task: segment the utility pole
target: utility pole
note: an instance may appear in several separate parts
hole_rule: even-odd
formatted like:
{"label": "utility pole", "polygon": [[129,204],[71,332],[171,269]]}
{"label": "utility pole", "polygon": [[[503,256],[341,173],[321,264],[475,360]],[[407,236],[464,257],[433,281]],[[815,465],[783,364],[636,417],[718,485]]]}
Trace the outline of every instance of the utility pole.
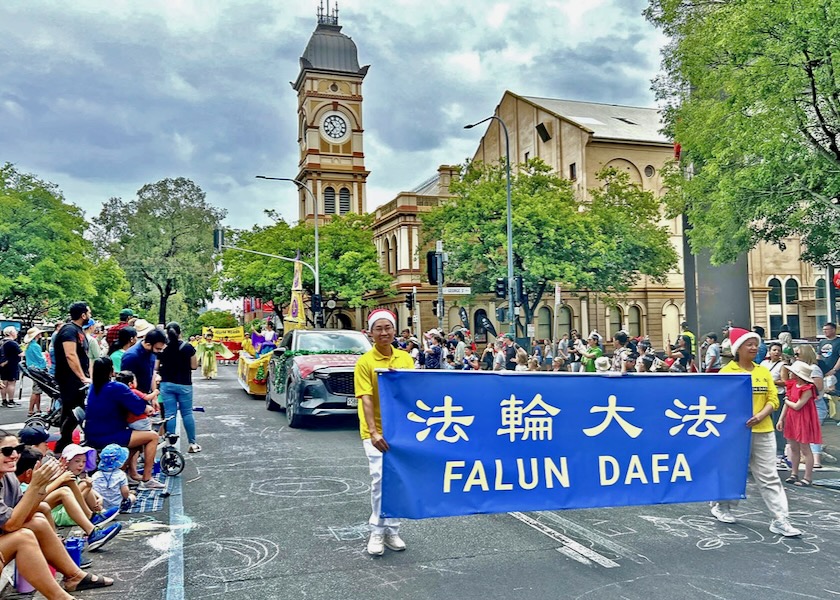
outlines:
{"label": "utility pole", "polygon": [[435,254],[437,275],[438,297],[437,309],[438,325],[438,329],[442,334],[444,330],[444,310],[443,283],[443,267],[444,257],[442,240],[438,240],[436,243],[436,250]]}

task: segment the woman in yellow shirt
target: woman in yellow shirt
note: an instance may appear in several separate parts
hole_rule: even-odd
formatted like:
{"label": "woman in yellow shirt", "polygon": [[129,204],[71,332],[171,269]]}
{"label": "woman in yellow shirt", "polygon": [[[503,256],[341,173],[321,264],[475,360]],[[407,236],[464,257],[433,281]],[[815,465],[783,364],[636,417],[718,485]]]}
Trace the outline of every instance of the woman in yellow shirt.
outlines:
{"label": "woman in yellow shirt", "polygon": [[[753,414],[745,424],[752,429],[749,467],[758,486],[763,499],[773,518],[769,527],[771,532],[785,536],[799,536],[801,532],[790,524],[788,517],[789,512],[787,498],[776,468],[776,445],[771,414],[779,405],[777,391],[772,374],[767,368],[757,365],[754,361],[758,352],[760,338],[757,333],[740,328],[732,328],[728,332],[734,359],[722,368],[720,373],[749,373],[752,379],[753,395]],[[711,503],[711,512],[719,521],[733,524],[736,520],[730,511],[737,501],[720,501]]]}

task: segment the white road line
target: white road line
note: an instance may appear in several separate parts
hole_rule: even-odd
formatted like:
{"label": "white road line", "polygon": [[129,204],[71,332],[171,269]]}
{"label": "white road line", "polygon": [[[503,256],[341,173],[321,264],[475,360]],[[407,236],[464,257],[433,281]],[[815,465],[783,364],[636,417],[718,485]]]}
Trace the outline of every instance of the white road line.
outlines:
{"label": "white road line", "polygon": [[548,520],[553,521],[567,532],[572,532],[622,557],[629,559],[638,564],[644,564],[653,562],[648,558],[614,541],[599,533],[588,529],[584,526],[578,524],[554,512],[546,512],[541,515]]}
{"label": "white road line", "polygon": [[18,423],[0,424],[0,429],[8,431],[18,431],[23,428],[24,428],[25,424],[23,421]]}
{"label": "white road line", "polygon": [[570,552],[575,553],[582,557],[598,564],[606,568],[613,568],[621,566],[612,560],[587,547],[544,524],[520,512],[509,512],[508,514],[539,532],[562,544],[563,547],[556,549],[565,555],[570,556]]}

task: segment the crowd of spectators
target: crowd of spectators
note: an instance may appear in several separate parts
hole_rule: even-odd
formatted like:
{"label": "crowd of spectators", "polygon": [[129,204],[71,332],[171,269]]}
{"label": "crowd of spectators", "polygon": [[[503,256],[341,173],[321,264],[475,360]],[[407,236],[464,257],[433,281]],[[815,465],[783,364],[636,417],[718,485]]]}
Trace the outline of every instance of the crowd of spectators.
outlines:
{"label": "crowd of spectators", "polygon": [[[15,387],[20,377],[20,365],[47,374],[54,402],[60,406],[60,433],[52,434],[41,425],[26,426],[16,434],[0,430],[0,567],[14,559],[20,576],[48,599],[68,599],[77,591],[111,586],[113,579],[88,572],[89,555],[68,552],[73,533],[79,533],[86,551],[99,550],[119,534],[123,525],[115,520],[121,512],[129,512],[140,494],[157,493],[166,486],[152,475],[161,431],[155,430],[150,417],[180,413],[192,452],[199,452],[192,409],[192,371],[197,368],[196,347],[181,340],[180,326],[173,322],[162,328],[136,317],[130,309],[122,310],[119,323],[107,328],[93,319],[88,304],[81,302],[71,305],[67,322],[28,330],[20,347],[15,327],[3,331],[0,362],[4,404],[13,402]],[[43,389],[34,379],[28,417],[43,415]],[[169,433],[175,432],[176,419],[168,419],[164,425]],[[48,567],[52,566],[62,577],[61,586]],[[58,532],[67,538],[66,546]]]}

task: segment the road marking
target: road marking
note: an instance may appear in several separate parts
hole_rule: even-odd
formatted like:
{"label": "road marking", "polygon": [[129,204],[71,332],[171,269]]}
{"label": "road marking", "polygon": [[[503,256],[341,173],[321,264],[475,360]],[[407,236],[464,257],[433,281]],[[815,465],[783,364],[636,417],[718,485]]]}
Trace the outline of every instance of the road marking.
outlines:
{"label": "road marking", "polygon": [[546,512],[541,515],[549,520],[553,521],[567,532],[571,532],[585,538],[594,544],[597,544],[608,550],[613,552],[621,557],[629,559],[638,564],[644,564],[653,562],[649,558],[607,538],[607,537],[597,532],[590,530],[583,526],[561,516],[554,512]]}
{"label": "road marking", "polygon": [[[182,484],[180,476],[173,477],[169,499],[170,505],[171,547],[168,564],[168,572],[166,600],[184,600],[185,596],[184,581],[184,560],[183,543],[184,525],[191,524],[191,520],[184,513],[183,507]],[[176,419],[176,432],[180,431],[181,419],[179,412]],[[175,447],[181,451],[181,440],[180,435]]]}
{"label": "road marking", "polygon": [[8,431],[18,431],[26,426],[24,422],[20,422],[18,423],[0,424],[0,429]]}
{"label": "road marking", "polygon": [[619,567],[619,564],[542,523],[520,512],[509,512],[508,514],[537,531],[562,544],[562,546],[556,550],[584,564],[589,564],[589,560],[607,568],[612,568]]}

